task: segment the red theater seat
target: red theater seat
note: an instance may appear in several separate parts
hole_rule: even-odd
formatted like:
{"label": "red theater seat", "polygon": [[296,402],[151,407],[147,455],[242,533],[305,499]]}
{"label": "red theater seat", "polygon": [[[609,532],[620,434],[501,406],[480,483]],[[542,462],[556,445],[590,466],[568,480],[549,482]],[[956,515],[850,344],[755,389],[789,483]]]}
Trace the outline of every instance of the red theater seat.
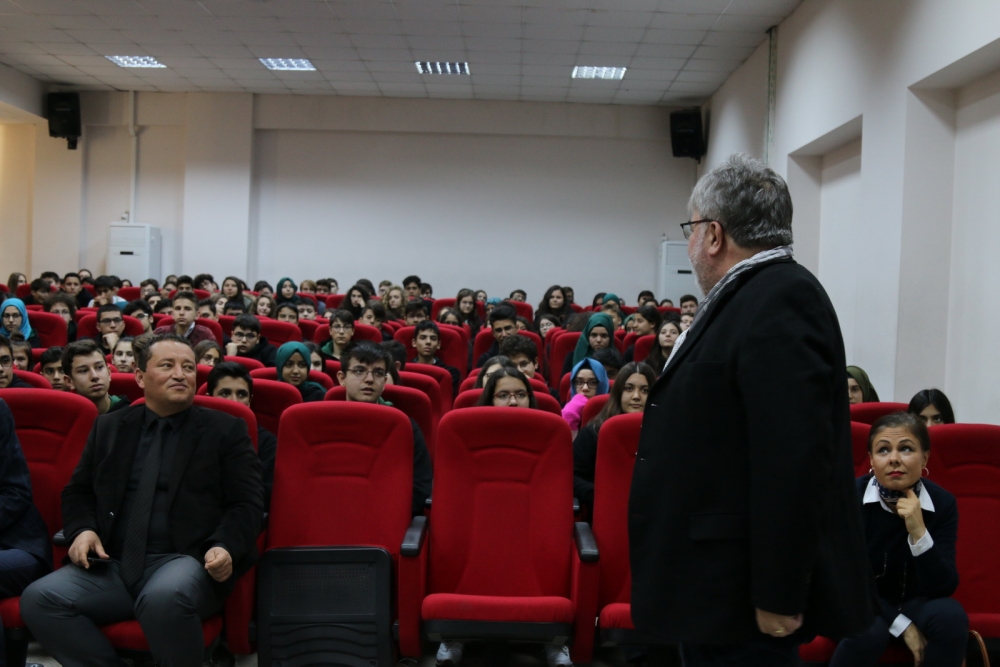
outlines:
{"label": "red theater seat", "polygon": [[[310,370],[308,380],[322,385],[327,390],[334,388],[334,383],[327,373],[320,371]],[[277,368],[263,368],[250,371],[250,374],[255,380],[260,379],[278,381]]]}
{"label": "red theater seat", "polygon": [[65,346],[68,340],[67,333],[67,322],[59,315],[40,311],[31,310],[27,313],[30,325],[37,334],[43,347]]}
{"label": "red theater seat", "polygon": [[581,428],[586,425],[598,415],[607,403],[610,397],[609,394],[595,396],[588,400],[583,409],[580,422]]}
{"label": "red theater seat", "polygon": [[[219,322],[205,318],[197,318],[196,324],[204,326],[212,331],[213,336],[218,344],[224,347],[224,337],[223,330]],[[169,316],[156,322],[156,327],[175,326],[175,320]]]}
{"label": "red theater seat", "polygon": [[855,470],[855,476],[861,476],[866,475],[871,466],[868,448],[868,441],[870,429],[870,424],[852,421],[851,424],[852,446],[853,459]]}
{"label": "red theater seat", "polygon": [[285,410],[290,407],[302,403],[301,393],[294,387],[283,382],[261,379],[254,379],[253,396],[251,402],[251,408],[257,419],[258,424],[274,434],[278,433],[280,419]]}
{"label": "red theater seat", "polygon": [[324,360],[324,371],[331,379],[335,387],[339,385],[337,374],[341,368],[340,362],[332,360]]}
{"label": "red theater seat", "polygon": [[[422,391],[404,386],[385,385],[382,395],[382,399],[392,403],[392,408],[398,409],[416,422],[424,437],[432,462],[434,455],[438,422],[431,405],[430,399]],[[331,389],[326,393],[325,400],[330,401],[346,401],[346,388],[339,386]]]}
{"label": "red theater seat", "polygon": [[[400,385],[419,390],[427,395],[431,402],[432,409],[436,414],[436,419],[439,420],[443,413],[444,406],[440,384],[431,376],[406,370],[399,372],[400,381]],[[411,368],[408,364],[407,369]]]}
{"label": "red theater seat", "polygon": [[329,326],[325,324],[322,325],[315,320],[310,320],[301,319],[297,322],[302,335],[303,341],[314,341],[317,329]]}
{"label": "red theater seat", "polygon": [[111,372],[111,383],[109,389],[109,394],[113,396],[124,396],[131,404],[138,400],[144,398],[144,390],[137,384],[134,373],[125,373]]}
{"label": "red theater seat", "polygon": [[880,418],[889,414],[900,411],[905,412],[908,408],[908,404],[904,403],[886,402],[870,402],[851,405],[850,408],[851,420],[857,422],[868,424],[872,424]]}
{"label": "red theater seat", "polygon": [[31,385],[33,388],[40,389],[52,389],[51,385],[47,379],[41,375],[27,370],[18,370],[16,369],[12,371],[16,377]]}
{"label": "red theater seat", "polygon": [[[439,326],[441,347],[439,351],[438,357],[444,364],[458,369],[460,378],[465,377],[468,365],[468,348],[467,343],[454,327]],[[407,350],[407,358],[412,359],[416,357],[416,351],[412,344],[416,327],[408,326],[402,328],[394,334],[394,339],[404,345]],[[407,363],[407,368],[419,365]]]}
{"label": "red theater seat", "polygon": [[[633,353],[633,360],[638,362],[646,360],[653,347],[656,343],[657,339],[657,335],[649,335],[636,338],[635,347]],[[659,373],[661,369],[654,369],[654,372]]]}
{"label": "red theater seat", "polygon": [[255,450],[258,448],[258,440],[257,421],[256,417],[250,408],[236,401],[201,395],[197,395],[194,400],[194,404],[198,406],[221,411],[243,420],[247,425],[249,435]]}
{"label": "red theater seat", "polygon": [[534,312],[532,305],[526,302],[511,301],[507,300],[502,303],[512,306],[515,310],[517,316],[526,318],[529,322],[533,321]]}
{"label": "red theater seat", "polygon": [[286,342],[295,341],[302,342],[302,335],[297,325],[293,323],[267,319],[259,319],[261,330],[261,335],[267,338],[269,342],[277,347]]}
{"label": "red theater seat", "polygon": [[128,302],[140,299],[142,287],[123,287],[118,290],[117,295],[120,298]]}
{"label": "red theater seat", "polygon": [[[537,406],[537,410],[547,412],[561,416],[561,407],[558,401],[546,392],[542,393],[536,391],[535,395]],[[470,389],[459,394],[454,403],[454,409],[459,409],[476,407],[482,393],[484,389]]]}
{"label": "red theater seat", "polygon": [[[208,291],[200,289],[192,289],[191,291],[193,292],[199,301],[208,298],[212,295]],[[168,296],[171,300],[174,298],[178,291],[175,289],[170,292]]]}
{"label": "red theater seat", "polygon": [[552,348],[551,353],[548,359],[548,378],[550,387],[557,388],[563,375],[563,369],[564,360],[567,354],[572,355],[582,332],[563,332],[555,338],[552,344]]}
{"label": "red theater seat", "polygon": [[230,356],[228,355],[224,357],[224,361],[236,362],[242,365],[250,371],[265,368],[264,364],[258,360],[239,356]]}
{"label": "red theater seat", "polygon": [[[452,409],[454,391],[451,374],[446,369],[426,364],[407,364],[405,373],[407,376],[418,375],[426,376],[438,384],[439,412],[443,415]],[[416,380],[422,386],[414,386],[423,391],[428,383]],[[400,383],[404,386],[413,386],[402,379]],[[436,400],[432,396],[432,403]]]}
{"label": "red theater seat", "polygon": [[300,300],[304,299],[308,299],[312,302],[314,306],[318,307],[318,297],[314,294],[305,293],[301,292],[297,292],[296,295]]}
{"label": "red theater seat", "polygon": [[337,294],[333,295],[326,296],[326,305],[327,309],[335,310],[339,308],[343,301],[346,295],[344,294]]}
{"label": "red theater seat", "polygon": [[232,334],[233,323],[235,319],[235,316],[217,315],[220,326],[223,332],[227,336],[231,336]]}
{"label": "red theater seat", "polygon": [[572,522],[572,446],[569,428],[561,418],[534,410],[509,411],[490,408],[452,410],[440,423],[433,501],[434,524],[429,531],[426,591],[421,608],[425,632],[430,640],[499,638],[546,642],[569,637],[573,661],[589,662],[592,650],[598,579],[597,550],[587,524]]}

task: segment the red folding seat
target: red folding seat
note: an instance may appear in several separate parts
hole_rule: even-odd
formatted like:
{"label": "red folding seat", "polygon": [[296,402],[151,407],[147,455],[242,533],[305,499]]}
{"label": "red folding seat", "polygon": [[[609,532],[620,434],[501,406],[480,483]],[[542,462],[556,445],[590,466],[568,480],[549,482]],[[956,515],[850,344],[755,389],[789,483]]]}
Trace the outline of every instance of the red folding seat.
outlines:
{"label": "red folding seat", "polygon": [[95,295],[95,289],[92,284],[86,284],[86,283],[82,285],[82,289],[89,294],[92,299]]}
{"label": "red folding seat", "polygon": [[256,417],[258,424],[272,433],[277,435],[281,416],[285,410],[292,406],[302,403],[301,393],[294,387],[284,382],[262,379],[254,379],[253,394],[250,406]]}
{"label": "red folding seat", "polygon": [[907,411],[908,407],[907,403],[885,402],[871,402],[867,403],[854,404],[850,406],[851,421],[872,424],[880,418],[889,414],[902,411],[903,412]]}
{"label": "red folding seat", "polygon": [[[204,326],[212,331],[213,336],[220,346],[224,346],[224,335],[223,330],[219,322],[205,318],[196,318],[196,324]],[[156,328],[175,325],[174,317],[168,316],[155,321]]]}
{"label": "red folding seat", "polygon": [[25,308],[27,312],[35,311],[36,312],[44,312],[44,306],[37,304],[25,304]]}
{"label": "red folding seat", "polygon": [[623,329],[617,329],[614,333],[616,339],[616,343],[620,343],[624,344],[624,340],[628,332]]}
{"label": "red folding seat", "polygon": [[32,371],[15,369],[13,372],[16,377],[22,380],[30,385],[34,388],[41,389],[52,389],[52,387],[48,380],[43,376]]}
{"label": "red folding seat", "polygon": [[[468,347],[462,336],[458,332],[456,327],[439,326],[441,347],[438,356],[444,364],[458,369],[460,378],[464,378],[468,371]],[[412,344],[415,330],[414,326],[408,326],[402,328],[394,334],[394,339],[404,345],[407,350],[407,357],[413,359],[416,355],[416,351]]]}
{"label": "red folding seat", "polygon": [[318,299],[316,295],[307,293],[297,292],[296,294],[299,299],[307,299],[311,301],[314,305],[318,307]]}
{"label": "red folding seat", "polygon": [[490,408],[473,408],[450,412],[440,423],[433,501],[434,522],[426,546],[428,567],[421,610],[425,635],[432,640],[498,639],[555,642],[571,639],[571,655],[575,662],[589,662],[592,651],[598,580],[598,551],[588,525],[573,522],[572,445],[568,426],[561,418],[538,411],[509,411]]}
{"label": "red folding seat", "polygon": [[334,385],[335,386],[340,385],[336,374],[341,370],[341,365],[339,361],[331,360],[324,360],[324,371],[331,379]]}
{"label": "red folding seat", "polygon": [[[16,286],[15,295],[16,297],[23,300],[31,294],[30,282]],[[53,286],[50,286],[50,292],[54,292],[58,290]]]}
{"label": "red folding seat", "polygon": [[635,344],[636,339],[640,337],[637,333],[633,331],[625,334],[623,341],[623,346],[626,350]]}
{"label": "red folding seat", "polygon": [[[400,410],[416,422],[424,437],[430,457],[433,462],[438,424],[438,420],[427,395],[416,389],[403,386],[385,385],[381,398],[391,403],[393,408]],[[346,401],[346,388],[339,386],[328,390],[325,396],[326,401]]]}
{"label": "red folding seat", "polygon": [[7,285],[5,284],[0,284],[0,291],[4,292],[9,293],[9,290]]}
{"label": "red folding seat", "polygon": [[[308,380],[322,385],[327,390],[334,388],[334,383],[328,374],[322,371],[309,370]],[[277,368],[262,368],[250,371],[250,375],[256,380],[261,379],[274,381],[278,381]]]}
{"label": "red folding seat", "polygon": [[208,376],[214,367],[201,364],[196,365],[196,385],[199,387],[207,382]]}
{"label": "red folding seat", "polygon": [[851,424],[852,446],[853,459],[856,477],[862,476],[868,473],[871,467],[868,449],[868,444],[870,429],[870,425],[865,423],[852,421]]}
{"label": "red folding seat", "polygon": [[[392,607],[398,609],[400,649],[405,656],[421,655],[419,631],[420,576],[425,565],[425,517],[411,518],[413,474],[413,431],[405,414],[381,406],[352,402],[323,401],[289,408],[280,426],[266,550],[260,565],[258,635],[261,665],[283,662],[328,663],[334,654],[342,657],[338,662],[356,664],[392,664]],[[370,649],[363,661],[358,654]]]}
{"label": "red folding seat", "polygon": [[28,313],[28,319],[31,327],[36,332],[43,347],[65,346],[68,340],[67,333],[67,322],[59,315],[31,309]]}
{"label": "red folding seat", "polygon": [[[652,334],[644,336],[638,337],[635,342],[635,347],[633,353],[633,360],[638,362],[646,360],[657,340],[657,336]],[[653,369],[658,374],[663,369]]]}
{"label": "red folding seat", "polygon": [[473,349],[472,362],[474,366],[478,363],[478,359],[491,348],[495,341],[492,331],[487,327],[477,333],[473,343]]}
{"label": "red folding seat", "polygon": [[297,325],[293,323],[267,319],[260,319],[261,335],[267,338],[269,342],[277,347],[286,342],[293,341],[302,342],[302,335]]}
{"label": "red folding seat", "polygon": [[679,316],[681,312],[679,307],[657,306],[657,310],[662,314],[671,313],[675,314]]}
{"label": "red folding seat", "polygon": [[165,313],[154,313],[153,318],[153,328],[155,329],[159,327],[162,323],[167,321],[174,322],[172,317],[169,313],[163,312]]}
{"label": "red folding seat", "polygon": [[580,424],[581,428],[585,426],[598,415],[607,403],[610,397],[609,393],[592,397],[587,401],[582,411]]}
{"label": "red folding seat", "polygon": [[242,365],[246,368],[251,371],[265,368],[264,364],[258,360],[246,357],[225,355],[224,361],[236,362]]}
{"label": "red folding seat", "polygon": [[[96,313],[85,316],[78,321],[77,330],[77,339],[88,338],[95,338],[98,334]],[[123,316],[124,324],[124,336],[133,337],[141,335],[144,331],[142,323],[138,320],[130,316]]]}
{"label": "red folding seat", "polygon": [[312,341],[314,340],[317,328],[321,328],[320,324],[315,320],[310,320],[300,319],[298,322],[298,326],[301,332],[303,341]]}
{"label": "red folding seat", "polygon": [[[76,310],[74,316],[74,320],[78,325],[81,320],[88,315],[96,315],[98,309],[93,307],[81,307]],[[79,330],[78,332],[78,338],[79,336]]]}
{"label": "red folding seat", "polygon": [[389,320],[382,323],[382,329],[392,335],[397,331],[402,328],[405,324],[399,321],[393,321]]}
{"label": "red folding seat", "polygon": [[620,311],[623,317],[623,318],[633,314],[639,309],[635,306],[620,306]]}
{"label": "red folding seat", "polygon": [[579,305],[575,303],[571,303],[570,306],[574,313],[577,313],[584,312],[585,309]]}
{"label": "red folding seat", "polygon": [[[62,529],[61,494],[76,467],[97,414],[96,408],[89,400],[68,392],[39,392],[27,389],[0,389],[0,397],[10,408],[14,418],[16,432],[29,469],[34,502],[52,537]],[[19,611],[19,598],[0,599],[0,618],[7,635],[7,651],[15,649],[26,655],[28,635]],[[54,550],[54,563],[58,568],[67,549],[57,546]],[[23,664],[22,658],[10,664]]]}
{"label": "red folding seat", "polygon": [[504,301],[504,303],[513,306],[517,316],[526,318],[529,322],[533,321],[534,314],[533,307],[528,302],[508,301]]}
{"label": "red folding seat", "polygon": [[[549,394],[536,391],[535,396],[538,411],[548,412],[561,417],[561,407],[558,401]],[[454,403],[454,409],[475,408],[484,389],[470,389],[459,394]]]}
{"label": "red folding seat", "polygon": [[345,294],[326,295],[326,305],[327,309],[331,309],[335,310],[339,308],[343,301],[346,296]]}
{"label": "red folding seat", "polygon": [[571,377],[572,373],[564,373],[559,384],[559,392],[561,401],[565,404],[570,400]]}
{"label": "red folding seat", "polygon": [[232,334],[233,323],[235,319],[235,316],[217,315],[219,324],[225,336],[231,336]]}
{"label": "red folding seat", "polygon": [[582,332],[563,332],[553,341],[551,353],[548,359],[548,365],[549,373],[548,378],[550,386],[554,388],[558,387],[563,374],[562,370],[565,358],[567,354],[572,355]]}
{"label": "red folding seat", "polygon": [[[421,391],[427,395],[431,402],[432,409],[436,414],[438,421],[444,413],[444,400],[442,397],[442,389],[440,383],[429,375],[408,370],[399,372],[400,384],[402,386],[413,388]],[[450,385],[450,374],[448,380]]]}
{"label": "red folding seat", "polygon": [[[407,364],[405,373],[407,376],[416,375],[426,376],[438,384],[438,409],[442,415],[452,409],[454,388],[451,374],[445,369],[427,364]],[[422,390],[427,387],[427,383],[418,379],[419,387],[414,387]],[[401,377],[401,385],[409,386]],[[432,397],[432,402],[436,401]]]}
{"label": "red folding seat", "polygon": [[141,298],[141,287],[122,287],[117,291],[117,296],[127,301],[133,301]]}
{"label": "red folding seat", "polygon": [[[195,295],[199,301],[208,298],[212,295],[208,291],[196,288],[191,290]],[[176,294],[177,294],[178,290],[174,289],[169,293],[168,298],[173,299]]]}
{"label": "red folding seat", "polygon": [[124,396],[131,404],[144,397],[144,390],[138,384],[133,373],[121,373],[111,371],[111,381],[108,392],[111,396]]}

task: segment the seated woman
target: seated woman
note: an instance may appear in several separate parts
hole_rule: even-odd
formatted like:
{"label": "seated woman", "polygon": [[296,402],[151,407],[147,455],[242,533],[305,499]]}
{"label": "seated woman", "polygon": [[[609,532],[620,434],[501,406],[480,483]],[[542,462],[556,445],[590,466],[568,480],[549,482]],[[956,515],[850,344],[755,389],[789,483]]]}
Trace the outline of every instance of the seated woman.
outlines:
{"label": "seated woman", "polygon": [[585,358],[592,357],[596,350],[609,347],[613,344],[615,326],[611,318],[603,313],[596,313],[589,317],[578,341],[572,356],[567,355],[563,363],[562,374],[569,372]]}
{"label": "seated woman", "polygon": [[197,364],[214,367],[223,361],[225,354],[220,345],[214,340],[205,340],[198,343],[194,348],[195,355]]}
{"label": "seated woman", "polygon": [[0,304],[0,333],[9,336],[15,333],[20,333],[33,349],[43,347],[37,334],[31,327],[24,302],[17,298],[8,298]]}
{"label": "seated woman", "polygon": [[914,415],[923,420],[924,424],[928,427],[935,425],[956,423],[953,409],[947,396],[941,391],[937,389],[926,389],[917,393],[910,401],[907,412]]}
{"label": "seated woman", "polygon": [[270,296],[274,294],[274,290],[267,281],[261,280],[262,281],[257,281],[254,285],[253,291],[261,295],[266,295]]}
{"label": "seated woman", "polygon": [[581,505],[589,508],[593,507],[594,482],[598,437],[601,426],[610,418],[622,414],[641,413],[644,409],[649,391],[657,376],[651,367],[641,362],[633,362],[625,365],[617,375],[608,400],[601,412],[589,423],[583,426],[578,432],[574,442],[574,492]]}
{"label": "seated woman", "polygon": [[563,408],[562,415],[569,425],[574,437],[579,429],[583,408],[587,401],[597,395],[607,394],[609,389],[609,383],[607,374],[602,363],[592,358],[585,358],[572,369],[570,388],[570,399]]}
{"label": "seated woman", "polygon": [[77,307],[75,298],[68,294],[56,292],[48,297],[44,305],[44,310],[61,316],[67,324],[67,338],[68,342],[72,342],[76,340],[77,328],[75,317]]}
{"label": "seated woman", "polygon": [[347,295],[339,308],[347,310],[353,314],[356,320],[360,318],[369,301],[372,297],[371,292],[363,285],[359,283],[354,285],[347,291]]}
{"label": "seated woman", "polygon": [[288,303],[297,304],[299,300],[297,293],[297,285],[291,278],[285,277],[277,282],[277,286],[273,296],[277,304]]}
{"label": "seated woman", "polygon": [[[658,334],[660,327],[663,322],[662,317],[656,307],[652,305],[643,305],[632,316],[634,324],[634,333],[639,336]],[[622,359],[626,363],[631,363],[634,359],[634,343],[626,349]]]}
{"label": "seated woman", "polygon": [[855,366],[847,366],[848,381],[847,379],[849,399],[850,404],[855,404],[873,402],[879,402],[880,400],[865,371],[859,367]]}
{"label": "seated woman", "polygon": [[383,304],[385,307],[388,318],[392,320],[405,320],[405,309],[406,301],[404,289],[400,286],[396,285],[391,285],[383,298]]}
{"label": "seated woman", "polygon": [[447,308],[442,308],[439,312],[437,322],[441,324],[446,324],[456,326],[461,326],[462,324],[461,318],[458,315],[453,309]]}
{"label": "seated woman", "polygon": [[227,276],[223,281],[221,288],[221,293],[229,300],[239,300],[244,302],[244,307],[248,312],[251,307],[254,299],[251,295],[243,293],[244,285],[243,281],[234,276]]}
{"label": "seated woman", "polygon": [[490,358],[485,362],[477,376],[473,388],[484,388],[490,377],[503,367],[517,368],[507,356],[501,355]]}
{"label": "seated woman", "polygon": [[252,304],[251,313],[259,317],[271,318],[275,318],[277,314],[277,303],[271,295],[265,294],[260,294]]}
{"label": "seated woman", "polygon": [[279,347],[276,354],[276,365],[278,380],[290,384],[298,389],[304,402],[323,401],[326,391],[321,384],[308,381],[308,376],[311,365],[311,357],[309,349],[302,342],[292,341],[284,344]]}
{"label": "seated woman", "polygon": [[116,342],[112,350],[112,363],[115,370],[120,373],[133,373],[135,369],[135,362],[132,337],[123,337]]}
{"label": "seated woman", "polygon": [[675,319],[667,319],[661,323],[657,331],[657,342],[652,348],[644,362],[656,371],[654,372],[661,373],[681,332],[680,326]]}
{"label": "seated woman", "polygon": [[541,314],[537,319],[538,332],[544,341],[546,335],[552,328],[561,326],[562,321],[558,316],[551,314]]}
{"label": "seated woman", "polygon": [[521,371],[511,366],[504,366],[492,373],[484,388],[477,405],[482,406],[536,408],[537,404],[530,382]]}
{"label": "seated woman", "polygon": [[320,346],[310,340],[303,343],[310,352],[310,369],[316,371],[325,372],[324,359],[322,355]]}
{"label": "seated woman", "polygon": [[968,618],[961,605],[951,597],[958,584],[958,574],[955,561],[958,515],[954,496],[922,475],[930,454],[930,440],[927,429],[919,418],[907,413],[898,412],[881,418],[871,426],[868,446],[872,473],[856,480],[870,560],[882,610],[868,631],[840,643],[830,663],[830,667],[862,667],[875,665],[892,637],[901,638],[913,653],[916,663],[929,667],[958,667],[963,663],[968,633]]}

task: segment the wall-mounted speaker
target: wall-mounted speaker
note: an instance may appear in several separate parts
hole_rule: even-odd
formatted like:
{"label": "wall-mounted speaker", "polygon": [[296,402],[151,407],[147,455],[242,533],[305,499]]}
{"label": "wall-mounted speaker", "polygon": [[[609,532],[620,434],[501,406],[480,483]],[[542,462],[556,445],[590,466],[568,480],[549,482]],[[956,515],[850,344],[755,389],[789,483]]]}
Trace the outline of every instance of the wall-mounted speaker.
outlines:
{"label": "wall-mounted speaker", "polygon": [[705,139],[703,130],[701,110],[697,108],[693,109],[675,111],[670,114],[670,127],[673,157],[689,157],[700,160],[706,151]]}
{"label": "wall-mounted speaker", "polygon": [[68,148],[74,151],[77,147],[77,141],[81,134],[80,98],[78,93],[48,93],[47,98],[47,114],[50,137],[66,138],[68,142]]}

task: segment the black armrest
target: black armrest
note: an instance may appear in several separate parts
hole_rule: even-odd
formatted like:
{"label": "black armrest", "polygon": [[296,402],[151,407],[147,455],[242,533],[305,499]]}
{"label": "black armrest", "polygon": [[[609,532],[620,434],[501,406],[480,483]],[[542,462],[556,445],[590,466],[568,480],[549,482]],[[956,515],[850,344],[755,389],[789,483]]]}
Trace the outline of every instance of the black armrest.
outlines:
{"label": "black armrest", "polygon": [[432,505],[432,498],[428,496],[425,500],[424,505],[426,509],[430,509]]}
{"label": "black armrest", "polygon": [[574,497],[573,500],[573,509],[574,515],[579,514],[581,508],[580,503],[578,498]]}
{"label": "black armrest", "polygon": [[400,551],[401,555],[407,557],[415,557],[420,555],[427,533],[427,517],[422,516],[418,516],[413,518],[411,523],[404,536]]}
{"label": "black armrest", "polygon": [[586,562],[599,562],[599,553],[595,537],[592,532],[590,525],[585,522],[576,522],[574,528],[574,539],[581,561]]}
{"label": "black armrest", "polygon": [[63,529],[60,529],[53,537],[53,542],[56,546],[65,547],[70,546],[70,543],[65,536]]}

